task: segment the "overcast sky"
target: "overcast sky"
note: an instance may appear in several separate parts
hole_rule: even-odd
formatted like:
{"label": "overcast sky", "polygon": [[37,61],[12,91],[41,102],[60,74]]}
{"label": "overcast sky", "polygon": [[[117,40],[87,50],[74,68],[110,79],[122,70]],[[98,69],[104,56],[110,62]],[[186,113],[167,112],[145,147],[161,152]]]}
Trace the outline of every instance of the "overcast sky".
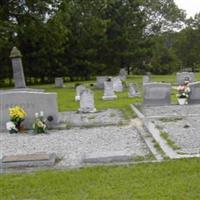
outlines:
{"label": "overcast sky", "polygon": [[187,17],[192,17],[190,16],[194,17],[195,14],[200,12],[200,0],[174,0],[175,2],[178,6],[180,8],[186,11],[187,15]]}

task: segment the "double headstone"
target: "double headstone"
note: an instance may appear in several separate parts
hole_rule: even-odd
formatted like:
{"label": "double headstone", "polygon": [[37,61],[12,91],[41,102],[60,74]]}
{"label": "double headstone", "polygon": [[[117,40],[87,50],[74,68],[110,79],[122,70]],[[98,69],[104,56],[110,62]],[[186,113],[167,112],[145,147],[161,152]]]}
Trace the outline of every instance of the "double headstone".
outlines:
{"label": "double headstone", "polygon": [[121,68],[119,74],[120,79],[123,81],[125,81],[127,77],[127,73],[128,74],[125,68]]}
{"label": "double headstone", "polygon": [[104,83],[108,78],[108,76],[98,76],[96,77],[97,83],[96,84],[97,88],[102,89],[104,88]]}
{"label": "double headstone", "polygon": [[80,96],[82,91],[86,89],[87,88],[83,85],[78,85],[76,88],[76,92],[75,101],[80,101]]}
{"label": "double headstone", "polygon": [[177,73],[176,74],[176,78],[178,86],[179,85],[183,85],[185,81],[194,82],[195,80],[195,74],[192,72],[179,72]]}
{"label": "double headstone", "polygon": [[123,91],[123,87],[122,82],[119,76],[115,76],[117,77],[112,77],[113,87],[114,91],[117,92],[122,92]]}
{"label": "double headstone", "polygon": [[139,95],[137,87],[138,86],[134,83],[129,83],[128,86],[128,96],[130,97],[134,97]]}
{"label": "double headstone", "polygon": [[58,77],[56,78],[55,79],[55,87],[59,88],[63,88],[63,78],[62,77]]}
{"label": "double headstone", "polygon": [[144,105],[155,106],[166,105],[170,105],[171,99],[170,101],[171,91],[171,84],[165,83],[155,83],[151,82],[153,83],[148,83],[144,84],[144,97],[143,101]]}
{"label": "double headstone", "polygon": [[15,86],[15,88],[26,88],[26,84],[25,81],[23,68],[22,61],[21,56],[22,58],[21,52],[15,47],[14,46],[10,54],[11,61],[12,63],[13,75]]}
{"label": "double headstone", "polygon": [[117,96],[115,94],[113,87],[113,83],[111,78],[108,78],[107,81],[104,82],[104,96],[101,98],[104,100],[112,100],[117,98]]}
{"label": "double headstone", "polygon": [[80,95],[80,105],[79,112],[85,113],[89,113],[96,112],[96,109],[94,105],[94,97],[93,93],[90,89],[86,89],[82,91]]}
{"label": "double headstone", "polygon": [[194,82],[192,83],[191,83],[188,85],[190,89],[190,91],[188,101],[189,104],[200,104],[200,82]]}
{"label": "double headstone", "polygon": [[0,127],[1,129],[5,129],[6,123],[10,120],[8,115],[9,109],[10,107],[17,106],[17,105],[23,108],[27,114],[27,115],[24,121],[25,128],[32,128],[32,124],[35,118],[35,113],[41,111],[45,112],[44,113],[44,117],[47,118],[47,124],[48,126],[52,126],[57,123],[58,112],[57,103],[57,94],[55,93],[50,93],[25,91],[7,90],[9,91],[4,91],[0,93]]}

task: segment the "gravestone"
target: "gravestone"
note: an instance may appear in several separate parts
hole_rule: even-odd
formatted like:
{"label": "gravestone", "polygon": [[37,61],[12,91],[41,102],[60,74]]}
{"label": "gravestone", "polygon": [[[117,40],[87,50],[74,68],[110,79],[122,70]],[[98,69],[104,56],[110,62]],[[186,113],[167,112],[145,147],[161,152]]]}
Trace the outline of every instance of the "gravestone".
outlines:
{"label": "gravestone", "polygon": [[55,93],[34,92],[28,91],[23,91],[7,90],[9,91],[4,91],[0,93],[0,129],[6,129],[6,122],[10,121],[8,110],[9,108],[17,105],[22,107],[25,111],[27,115],[23,123],[25,126],[25,128],[32,128],[32,124],[35,118],[35,113],[38,112],[43,111],[44,113],[44,117],[48,119],[47,121],[47,125],[48,127],[52,127],[56,124],[57,124],[58,111],[57,104],[57,94]]}
{"label": "gravestone", "polygon": [[125,81],[127,77],[127,72],[125,68],[121,68],[119,74],[120,79],[123,81]]}
{"label": "gravestone", "polygon": [[22,56],[20,51],[15,47],[13,47],[12,52],[11,50],[10,56],[12,64],[13,73],[13,77],[15,85],[15,88],[25,88],[26,86],[24,75],[23,67],[22,62],[21,56],[22,58]]}
{"label": "gravestone", "polygon": [[122,92],[123,91],[123,87],[122,82],[120,78],[121,77],[116,76],[118,77],[112,77],[113,87],[114,91],[117,92]]}
{"label": "gravestone", "polygon": [[103,89],[104,87],[104,83],[108,78],[108,76],[97,76],[96,78],[97,82],[96,86],[98,87],[96,88]]}
{"label": "gravestone", "polygon": [[107,81],[104,82],[104,96],[101,98],[104,100],[112,100],[117,98],[117,96],[115,94],[113,87],[113,83],[110,77],[109,79],[108,77]]}
{"label": "gravestone", "polygon": [[90,89],[86,89],[82,91],[80,95],[80,107],[78,111],[84,113],[91,113],[96,112],[96,109],[94,105],[94,97],[93,93]]}
{"label": "gravestone", "polygon": [[195,80],[195,74],[192,72],[180,72],[176,73],[176,78],[178,86],[179,85],[183,85],[186,80],[190,82],[194,82]]}
{"label": "gravestone", "polygon": [[146,105],[153,106],[170,105],[171,88],[171,84],[165,83],[145,83],[144,86],[144,91],[143,104]]}
{"label": "gravestone", "polygon": [[190,90],[188,101],[189,104],[200,104],[200,82],[193,82],[195,83],[191,83],[187,86],[189,86]]}
{"label": "gravestone", "polygon": [[150,81],[150,76],[148,75],[144,75],[143,78],[143,84],[151,82]]}
{"label": "gravestone", "polygon": [[138,88],[137,90],[137,85],[134,83],[129,83],[128,86],[128,96],[131,97],[135,97],[139,95]]}
{"label": "gravestone", "polygon": [[86,89],[87,88],[83,85],[80,85],[76,87],[76,92],[75,101],[80,101],[80,95],[82,91]]}
{"label": "gravestone", "polygon": [[63,88],[63,78],[62,77],[58,77],[56,78],[55,79],[55,87],[59,88]]}

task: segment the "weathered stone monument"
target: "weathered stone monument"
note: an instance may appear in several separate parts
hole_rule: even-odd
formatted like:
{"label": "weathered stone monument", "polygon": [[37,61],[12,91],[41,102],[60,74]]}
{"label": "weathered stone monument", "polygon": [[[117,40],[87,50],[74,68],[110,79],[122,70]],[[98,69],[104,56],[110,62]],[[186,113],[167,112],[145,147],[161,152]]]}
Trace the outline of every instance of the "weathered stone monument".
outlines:
{"label": "weathered stone monument", "polygon": [[57,94],[55,93],[34,92],[30,91],[22,91],[8,90],[6,91],[0,92],[0,129],[4,129],[6,128],[6,124],[10,119],[8,113],[9,108],[17,105],[22,107],[25,111],[27,115],[24,121],[25,128],[32,128],[32,124],[35,118],[35,113],[37,112],[43,111],[44,113],[44,117],[47,118],[47,127],[51,127],[58,123],[57,122],[58,109],[57,106]]}
{"label": "weathered stone monument", "polygon": [[84,113],[91,113],[96,112],[96,109],[94,105],[94,97],[93,93],[90,89],[86,89],[82,91],[80,95],[80,107],[78,111]]}
{"label": "weathered stone monument", "polygon": [[63,78],[62,77],[58,77],[56,78],[55,79],[55,87],[59,88],[63,88]]}
{"label": "weathered stone monument", "polygon": [[129,83],[128,86],[128,96],[130,97],[134,97],[139,96],[139,91],[138,93],[137,85],[134,83]]}
{"label": "weathered stone monument", "polygon": [[111,78],[108,78],[107,81],[104,82],[104,96],[101,98],[104,100],[112,100],[117,98],[117,96],[115,94],[113,87],[113,83]]}
{"label": "weathered stone monument", "polygon": [[119,74],[120,79],[123,81],[125,81],[127,77],[127,73],[128,74],[125,68],[121,68]]}
{"label": "weathered stone monument", "polygon": [[122,82],[119,76],[115,76],[117,77],[112,77],[113,87],[114,91],[117,92],[122,92],[123,91],[123,87]]}
{"label": "weathered stone monument", "polygon": [[188,85],[190,89],[190,91],[188,101],[189,104],[200,104],[200,82],[194,82],[192,83],[191,83]]}
{"label": "weathered stone monument", "polygon": [[86,89],[87,88],[83,85],[78,85],[76,88],[76,92],[75,101],[80,101],[80,95],[82,91]]}
{"label": "weathered stone monument", "polygon": [[170,105],[171,99],[170,101],[171,91],[171,84],[165,83],[157,83],[154,82],[150,83],[145,83],[144,86],[144,91],[143,104],[146,105],[153,106]]}
{"label": "weathered stone monument", "polygon": [[176,78],[178,86],[179,85],[183,85],[186,80],[190,82],[194,82],[195,80],[195,74],[192,72],[180,72],[176,73]]}
{"label": "weathered stone monument", "polygon": [[21,56],[22,58],[22,56],[20,51],[15,47],[13,47],[12,52],[11,50],[10,56],[12,64],[13,73],[13,77],[15,85],[15,88],[25,88],[26,86],[24,75],[23,67],[22,62]]}
{"label": "weathered stone monument", "polygon": [[96,86],[98,87],[96,88],[103,89],[104,87],[104,83],[108,78],[108,76],[97,76],[96,78],[97,82]]}

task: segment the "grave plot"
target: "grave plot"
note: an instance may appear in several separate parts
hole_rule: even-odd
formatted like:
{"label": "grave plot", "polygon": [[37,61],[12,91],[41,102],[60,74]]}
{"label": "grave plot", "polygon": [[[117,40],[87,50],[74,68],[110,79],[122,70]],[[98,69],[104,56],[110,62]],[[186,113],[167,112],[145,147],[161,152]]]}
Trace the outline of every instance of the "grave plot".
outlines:
{"label": "grave plot", "polygon": [[4,157],[6,156],[34,154],[41,152],[45,152],[47,155],[54,153],[61,160],[54,166],[60,168],[71,167],[77,167],[86,165],[87,163],[118,162],[131,161],[138,160],[138,158],[147,158],[151,157],[151,153],[141,137],[138,131],[134,127],[130,126],[111,126],[107,127],[84,129],[76,128],[68,130],[53,130],[46,134],[30,135],[32,134],[15,134],[1,133],[1,149]]}
{"label": "grave plot", "polygon": [[200,132],[199,128],[200,120],[200,105],[186,105],[182,106],[178,105],[170,105],[170,106],[142,107],[142,113],[144,116],[144,121],[148,129],[156,138],[158,143],[163,147],[165,152],[168,153],[170,158],[177,158],[195,156],[199,156],[200,150]]}

